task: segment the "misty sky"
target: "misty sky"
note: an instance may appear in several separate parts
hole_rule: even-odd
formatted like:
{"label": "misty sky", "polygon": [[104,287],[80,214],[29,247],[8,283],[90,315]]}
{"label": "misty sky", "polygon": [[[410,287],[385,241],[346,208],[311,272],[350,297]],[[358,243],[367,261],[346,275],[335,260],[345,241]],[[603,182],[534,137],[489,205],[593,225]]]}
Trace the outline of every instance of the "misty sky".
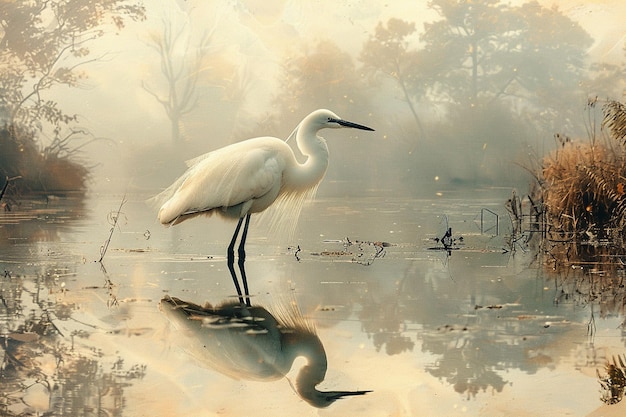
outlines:
{"label": "misty sky", "polygon": [[[311,1],[253,0],[234,2],[219,2],[199,0],[160,1],[146,0],[148,20],[130,24],[121,33],[107,35],[92,46],[93,56],[102,56],[101,60],[84,68],[88,75],[82,90],[61,88],[54,95],[69,113],[77,113],[95,136],[108,138],[118,146],[99,145],[88,149],[88,158],[111,168],[129,144],[131,151],[148,142],[169,141],[169,122],[162,107],[141,87],[143,82],[157,90],[162,86],[159,57],[148,45],[150,36],[161,31],[164,17],[180,28],[188,24],[186,33],[194,40],[204,31],[213,31],[210,55],[219,57],[208,71],[217,78],[231,79],[236,76],[247,80],[245,103],[237,115],[239,124],[255,123],[255,118],[266,111],[276,89],[276,77],[283,62],[296,52],[324,39],[331,39],[343,50],[357,57],[364,42],[379,22],[398,17],[416,23],[415,43],[424,22],[437,18],[436,14],[427,8],[427,1],[397,1],[381,2],[373,0],[344,1],[328,0]],[[596,41],[590,55],[601,60],[622,59],[626,30],[623,25],[626,14],[626,3],[619,0],[595,1],[572,0],[557,2],[559,9],[589,32]],[[187,123],[203,124],[203,114],[196,114]],[[553,5],[554,1],[539,1],[544,6]],[[212,127],[206,126],[206,134],[211,135]],[[220,111],[215,105],[211,111]]]}
{"label": "misty sky", "polygon": [[[102,101],[118,101],[139,106],[149,119],[161,117],[162,109],[140,88],[141,80],[160,76],[158,56],[145,45],[149,34],[159,30],[164,16],[180,25],[184,24],[187,10],[192,10],[193,20],[191,25],[196,32],[215,26],[218,52],[234,62],[252,61],[257,84],[256,96],[250,99],[257,103],[270,93],[275,72],[280,64],[293,50],[321,39],[329,38],[344,50],[358,55],[363,44],[378,22],[397,17],[416,22],[418,31],[424,22],[437,16],[426,7],[427,1],[402,1],[380,2],[371,0],[349,1],[322,0],[316,1],[255,0],[241,1],[239,10],[212,2],[194,0],[180,1],[161,1],[147,0],[148,21],[133,23],[119,35],[111,35],[100,41],[100,48],[109,54],[104,62],[88,67],[90,78],[86,84],[99,91]],[[579,22],[597,40],[592,52],[593,57],[621,59],[626,30],[623,25],[626,14],[626,3],[616,0],[597,1],[569,0],[558,1],[542,0],[544,6],[555,4],[572,19]],[[83,103],[79,107],[84,110],[99,103]]]}

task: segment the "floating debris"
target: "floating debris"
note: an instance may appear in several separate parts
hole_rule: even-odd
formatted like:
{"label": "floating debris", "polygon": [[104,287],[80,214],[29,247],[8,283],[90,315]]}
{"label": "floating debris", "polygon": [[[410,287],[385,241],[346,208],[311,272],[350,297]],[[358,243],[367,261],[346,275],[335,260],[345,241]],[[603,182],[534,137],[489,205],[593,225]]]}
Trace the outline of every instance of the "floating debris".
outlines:
{"label": "floating debris", "polygon": [[[311,256],[330,257],[334,257],[338,258],[345,257],[350,257],[352,262],[367,266],[371,265],[376,259],[381,258],[385,256],[385,248],[392,246],[392,243],[381,241],[368,241],[352,240],[348,237],[342,240],[331,240],[327,239],[322,242],[326,243],[341,244],[344,248],[336,250],[324,250],[320,252],[312,252]],[[299,254],[301,250],[299,246],[294,254],[297,260],[300,260]],[[288,249],[293,250],[293,248]]]}

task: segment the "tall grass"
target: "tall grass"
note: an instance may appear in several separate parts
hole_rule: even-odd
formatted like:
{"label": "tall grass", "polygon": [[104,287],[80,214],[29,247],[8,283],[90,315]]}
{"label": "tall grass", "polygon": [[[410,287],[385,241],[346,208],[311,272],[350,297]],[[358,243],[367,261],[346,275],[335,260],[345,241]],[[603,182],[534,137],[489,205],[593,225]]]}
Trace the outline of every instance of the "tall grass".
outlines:
{"label": "tall grass", "polygon": [[620,103],[612,101],[603,106],[602,141],[596,140],[594,133],[587,142],[574,142],[565,137],[557,135],[558,147],[543,159],[540,175],[549,235],[559,234],[561,239],[566,238],[576,240],[582,236],[597,236],[615,239],[623,237],[623,230],[626,225],[626,195],[626,107]]}

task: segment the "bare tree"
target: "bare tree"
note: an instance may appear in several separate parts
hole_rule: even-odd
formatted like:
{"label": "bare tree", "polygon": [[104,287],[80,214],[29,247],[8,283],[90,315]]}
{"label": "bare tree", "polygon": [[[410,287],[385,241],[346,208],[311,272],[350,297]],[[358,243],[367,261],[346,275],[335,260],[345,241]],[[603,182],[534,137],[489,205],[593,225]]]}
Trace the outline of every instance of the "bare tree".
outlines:
{"label": "bare tree", "polygon": [[[208,52],[215,30],[215,25],[211,31],[205,32],[195,47],[195,53],[192,58],[188,58],[192,49],[191,36],[185,36],[188,31],[188,23],[184,24],[179,30],[174,30],[172,21],[163,19],[163,31],[159,34],[153,34],[150,38],[150,46],[159,54],[161,63],[161,71],[166,81],[167,85],[164,92],[160,93],[143,81],[141,86],[162,105],[171,123],[171,138],[174,143],[182,141],[181,128],[182,118],[196,107],[198,100],[197,85],[203,59]],[[177,58],[176,52],[182,42],[184,54],[182,59]]]}

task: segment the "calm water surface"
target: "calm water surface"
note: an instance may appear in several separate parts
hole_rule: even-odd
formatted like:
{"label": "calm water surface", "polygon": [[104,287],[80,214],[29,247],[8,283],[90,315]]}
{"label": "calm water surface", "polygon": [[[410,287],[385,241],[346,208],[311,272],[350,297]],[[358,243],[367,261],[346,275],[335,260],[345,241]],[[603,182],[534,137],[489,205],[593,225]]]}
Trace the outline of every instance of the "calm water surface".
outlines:
{"label": "calm water surface", "polygon": [[[225,250],[234,225],[217,219],[197,219],[169,229],[159,226],[144,196],[127,196],[102,263],[97,263],[123,196],[91,194],[83,203],[72,199],[35,200],[12,206],[13,211],[0,213],[0,334],[3,340],[0,408],[5,415],[77,415],[153,416],[330,415],[394,416],[471,416],[608,415],[621,407],[602,405],[596,369],[603,370],[606,359],[624,352],[623,317],[603,304],[592,304],[570,292],[559,278],[545,275],[533,250],[520,244],[512,252],[507,239],[511,227],[504,206],[509,191],[476,192],[472,199],[445,196],[430,200],[407,200],[395,198],[317,199],[304,209],[294,239],[272,239],[265,227],[253,225],[248,242],[246,267],[253,304],[271,309],[282,303],[296,305],[315,326],[328,358],[327,378],[317,387],[323,390],[373,390],[363,397],[347,397],[324,409],[313,408],[298,396],[291,385],[304,361],[299,358],[286,378],[267,382],[232,379],[192,359],[184,349],[191,341],[182,338],[157,306],[165,294],[200,304],[234,300],[235,291],[226,265]],[[449,226],[453,230],[454,250],[446,251],[432,238],[441,237]]]}

